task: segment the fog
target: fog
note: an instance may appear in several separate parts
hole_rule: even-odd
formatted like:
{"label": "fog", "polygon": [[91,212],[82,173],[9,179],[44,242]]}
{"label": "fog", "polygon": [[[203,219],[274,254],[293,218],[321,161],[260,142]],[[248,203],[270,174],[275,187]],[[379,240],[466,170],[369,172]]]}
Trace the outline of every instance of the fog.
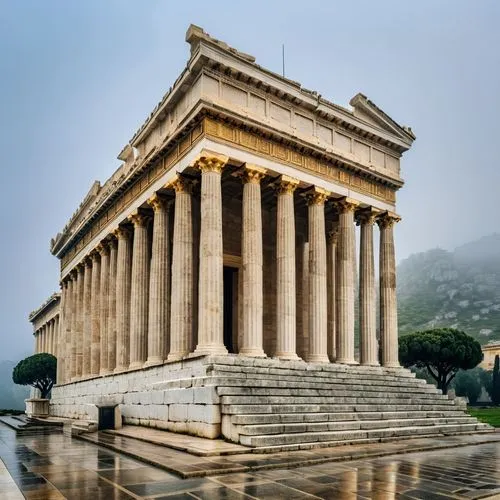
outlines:
{"label": "fog", "polygon": [[33,341],[27,315],[58,288],[58,261],[49,253],[49,241],[65,224],[96,178],[103,181],[118,167],[117,155],[178,76],[190,54],[183,37],[190,22],[202,26],[208,33],[257,58],[257,63],[280,73],[282,65],[281,46],[286,46],[286,75],[345,107],[351,97],[361,91],[398,122],[412,127],[418,138],[403,159],[402,174],[407,183],[398,194],[398,211],[403,218],[396,231],[397,259],[437,246],[448,249],[500,230],[497,206],[500,172],[497,159],[500,70],[500,3],[493,1],[426,0],[417,2],[385,1],[328,2],[324,1],[185,2],[110,0],[24,2],[0,1],[0,146],[2,152],[0,209],[1,359],[18,359],[32,351]]}

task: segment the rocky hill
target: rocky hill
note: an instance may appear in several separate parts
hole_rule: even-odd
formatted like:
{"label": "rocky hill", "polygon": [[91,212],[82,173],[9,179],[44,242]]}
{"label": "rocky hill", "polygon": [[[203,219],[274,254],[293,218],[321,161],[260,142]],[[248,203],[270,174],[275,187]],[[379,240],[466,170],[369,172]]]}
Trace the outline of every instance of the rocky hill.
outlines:
{"label": "rocky hill", "polygon": [[402,261],[398,267],[398,289],[399,333],[403,334],[422,329],[446,326],[460,329],[473,336],[482,344],[492,340],[500,339],[500,234],[493,234],[459,247],[452,252],[441,249],[433,249],[423,253],[415,254]]}

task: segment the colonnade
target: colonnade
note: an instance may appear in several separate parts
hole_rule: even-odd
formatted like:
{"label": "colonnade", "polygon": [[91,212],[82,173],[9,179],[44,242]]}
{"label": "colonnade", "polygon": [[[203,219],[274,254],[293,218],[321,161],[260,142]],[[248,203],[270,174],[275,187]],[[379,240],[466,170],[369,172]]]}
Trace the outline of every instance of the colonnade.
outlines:
{"label": "colonnade", "polygon": [[34,332],[35,344],[35,353],[47,353],[57,355],[59,343],[59,315],[56,315],[41,326]]}
{"label": "colonnade", "polygon": [[[229,158],[211,152],[199,158],[194,165],[201,173],[199,255],[195,257],[193,247],[193,180],[181,174],[167,186],[175,191],[172,252],[169,245],[171,201],[156,193],[147,201],[152,210],[152,251],[148,242],[147,215],[139,210],[132,213],[127,221],[110,234],[63,279],[61,305],[63,327],[60,338],[60,381],[65,382],[155,365],[191,354],[227,354],[223,336],[223,241],[221,173]],[[381,364],[388,367],[398,366],[397,323],[393,226],[399,219],[395,214],[360,207],[356,200],[338,197],[314,185],[304,193],[308,207],[308,344],[306,361],[355,364],[354,342],[355,270],[355,222],[361,227],[359,282],[360,318],[360,364],[379,365],[376,334],[376,305],[373,227],[376,222],[380,228],[380,316]],[[247,356],[265,356],[263,344],[263,240],[261,182],[268,172],[259,166],[246,164],[239,171],[243,185],[241,274],[242,284],[242,331],[239,354]],[[271,355],[284,359],[298,359],[296,344],[297,303],[295,207],[294,198],[300,180],[282,175],[273,180],[277,198],[276,213],[276,350]],[[332,202],[339,217],[334,229],[326,233],[331,221],[325,220],[325,206]],[[197,287],[193,286],[195,261],[199,263]],[[197,335],[193,336],[195,304],[197,304]]]}

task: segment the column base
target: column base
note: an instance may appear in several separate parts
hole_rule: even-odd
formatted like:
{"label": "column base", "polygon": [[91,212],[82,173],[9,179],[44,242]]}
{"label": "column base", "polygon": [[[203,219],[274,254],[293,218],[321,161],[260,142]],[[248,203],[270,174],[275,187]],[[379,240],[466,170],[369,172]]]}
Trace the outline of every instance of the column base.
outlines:
{"label": "column base", "polygon": [[255,357],[266,358],[267,356],[263,350],[253,349],[242,349],[238,352],[238,356],[251,357]]}
{"label": "column base", "polygon": [[386,363],[382,363],[381,367],[382,366],[385,368],[401,368],[401,364],[400,366],[399,362],[388,362]]}
{"label": "column base", "polygon": [[371,366],[376,367],[381,365],[379,364],[381,363],[373,361],[375,362],[360,362],[359,364],[362,366]]}
{"label": "column base", "polygon": [[309,363],[330,363],[330,361],[327,355],[311,355],[313,356],[308,356],[305,361]]}
{"label": "column base", "polygon": [[360,365],[358,364],[360,363],[353,359],[344,358],[340,358],[335,361],[338,364],[356,365]]}
{"label": "column base", "polygon": [[143,368],[147,368],[153,366],[155,366],[163,364],[163,359],[159,358],[150,358],[144,363]]}
{"label": "column base", "polygon": [[99,374],[100,376],[104,376],[109,375],[113,373],[113,370],[107,369],[103,369],[101,370],[100,370]]}
{"label": "column base", "polygon": [[128,370],[131,370],[142,369],[144,365],[144,362],[142,361],[134,361],[129,365]]}
{"label": "column base", "polygon": [[273,359],[285,360],[290,361],[302,361],[302,357],[301,359],[296,353],[276,353],[273,357]]}
{"label": "column base", "polygon": [[206,354],[223,355],[228,354],[227,348],[224,345],[218,344],[214,345],[198,345],[195,350],[193,354],[200,355]]}
{"label": "column base", "polygon": [[127,366],[118,366],[120,367],[116,367],[113,371],[114,374],[124,373],[124,372],[128,371],[129,367]]}

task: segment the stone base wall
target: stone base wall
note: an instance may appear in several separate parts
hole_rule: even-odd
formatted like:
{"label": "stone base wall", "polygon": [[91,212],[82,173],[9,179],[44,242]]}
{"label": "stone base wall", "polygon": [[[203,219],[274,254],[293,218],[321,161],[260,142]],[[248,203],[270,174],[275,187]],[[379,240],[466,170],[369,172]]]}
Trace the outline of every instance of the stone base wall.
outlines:
{"label": "stone base wall", "polygon": [[53,387],[50,408],[51,416],[98,421],[98,411],[97,404],[119,404],[124,423],[152,427],[209,438],[216,438],[220,436],[221,422],[220,399],[214,386],[206,386],[208,361],[207,357],[198,357],[185,360],[114,375],[102,376]]}

